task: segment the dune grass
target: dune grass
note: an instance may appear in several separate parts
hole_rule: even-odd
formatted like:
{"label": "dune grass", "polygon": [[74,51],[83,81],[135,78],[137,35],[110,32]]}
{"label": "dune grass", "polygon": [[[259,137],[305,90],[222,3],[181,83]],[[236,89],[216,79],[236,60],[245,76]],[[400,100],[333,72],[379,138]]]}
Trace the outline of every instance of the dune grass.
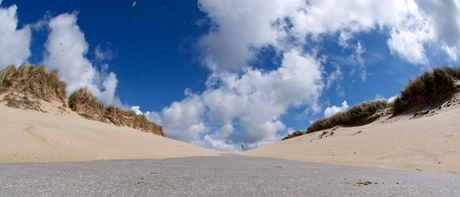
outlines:
{"label": "dune grass", "polygon": [[357,105],[344,112],[338,113],[330,117],[320,119],[311,124],[309,128],[305,131],[299,130],[292,133],[282,139],[283,140],[309,133],[332,128],[337,125],[346,126],[356,126],[368,124],[386,113],[377,113],[388,108],[391,112],[393,116],[399,115],[413,108],[424,106],[428,106],[448,100],[455,94],[460,91],[460,86],[455,84],[460,81],[460,68],[455,68],[447,66],[442,67],[433,67],[432,71],[423,73],[415,78],[411,79],[408,85],[401,90],[401,96],[397,97],[391,104],[383,100],[364,102]]}
{"label": "dune grass", "polygon": [[16,65],[10,65],[0,71],[0,93],[9,93],[8,97],[11,101],[20,99],[14,94],[21,94],[31,101],[40,99],[49,102],[58,100],[66,107],[66,83],[59,80],[57,69],[49,72],[46,71],[46,66],[44,65],[37,67],[33,65],[23,65],[16,69]]}
{"label": "dune grass", "polygon": [[135,111],[129,109],[125,109],[115,106],[110,106],[106,108],[105,109],[105,116],[109,121],[118,126],[127,126],[133,128],[163,136],[162,127],[153,123],[149,121],[145,115],[141,114],[137,115]]}
{"label": "dune grass", "polygon": [[367,124],[375,120],[385,113],[377,113],[384,110],[389,107],[389,103],[384,100],[372,100],[374,101],[369,101],[358,104],[350,108],[346,111],[337,113],[329,117],[322,118],[312,123],[306,131],[298,130],[281,139],[283,140],[299,136],[310,133],[332,128],[339,125],[342,126],[358,126]]}
{"label": "dune grass", "polygon": [[9,107],[29,109],[42,111],[40,101],[43,100],[47,102],[60,101],[65,109],[68,107],[73,111],[86,118],[103,122],[112,123],[119,126],[125,126],[163,136],[162,127],[151,122],[147,119],[145,115],[137,115],[133,110],[125,109],[115,106],[104,107],[103,103],[96,98],[86,86],[78,89],[71,94],[67,100],[66,95],[66,88],[67,84],[59,79],[57,70],[46,71],[46,66],[44,65],[37,67],[33,65],[23,65],[18,68],[14,65],[10,65],[0,71],[0,94],[6,94],[3,99]]}
{"label": "dune grass", "polygon": [[454,83],[456,80],[460,80],[460,68],[455,68],[444,66],[446,67],[434,67],[431,72],[425,72],[417,77],[410,80],[408,85],[401,90],[401,96],[395,99],[393,108],[392,109],[393,115],[397,115],[401,114],[410,109],[414,107],[421,106],[425,106],[432,105],[436,103],[444,101],[451,98],[458,90]]}
{"label": "dune grass", "polygon": [[105,108],[102,102],[98,101],[96,97],[93,96],[90,90],[86,87],[82,87],[74,92],[69,96],[69,107],[74,111],[86,118],[103,122],[109,122],[114,124],[118,126],[125,126],[163,136],[162,127],[151,122],[143,115],[138,115],[132,110],[128,109],[124,109],[120,107],[116,106],[109,106]]}
{"label": "dune grass", "polygon": [[310,133],[326,129],[334,128],[333,127],[338,125],[347,126],[358,126],[370,123],[371,122],[380,117],[376,112],[386,109],[389,105],[385,100],[375,100],[373,101],[369,101],[361,103],[352,107],[346,111],[337,113],[330,117],[320,119],[311,124],[309,128],[307,129],[306,133]]}
{"label": "dune grass", "polygon": [[304,130],[297,130],[293,132],[282,138],[281,141],[284,140],[300,136],[306,134],[306,131]]}
{"label": "dune grass", "polygon": [[81,87],[75,91],[70,95],[68,99],[69,107],[72,110],[76,112],[80,115],[86,118],[95,120],[103,122],[107,122],[104,117],[104,107],[102,102],[98,101],[96,97],[93,96],[90,90],[86,87]]}

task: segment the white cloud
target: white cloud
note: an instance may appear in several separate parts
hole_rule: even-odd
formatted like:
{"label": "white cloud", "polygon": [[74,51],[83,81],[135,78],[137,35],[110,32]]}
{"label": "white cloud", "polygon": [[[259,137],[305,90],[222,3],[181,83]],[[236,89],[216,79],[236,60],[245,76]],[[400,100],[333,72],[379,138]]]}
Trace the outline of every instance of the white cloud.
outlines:
{"label": "white cloud", "polygon": [[327,107],[324,112],[325,117],[329,117],[337,113],[341,112],[346,111],[349,107],[346,101],[343,101],[342,104],[342,106],[340,107],[337,106]]}
{"label": "white cloud", "polygon": [[[339,67],[328,76],[323,76],[323,64],[328,60],[320,55],[323,35],[339,35],[338,44],[344,48],[350,48],[355,50],[346,63],[358,65],[362,80],[366,79],[366,60],[362,57],[366,50],[362,41],[353,41],[359,34],[371,31],[388,35],[387,43],[391,53],[410,63],[426,65],[429,61],[426,52],[428,46],[445,43],[434,22],[433,15],[425,11],[413,0],[366,1],[358,0],[343,1],[331,0],[275,0],[268,3],[264,0],[241,1],[223,0],[219,1],[209,0],[198,0],[200,10],[207,14],[207,19],[200,20],[200,24],[207,21],[211,26],[209,32],[200,37],[196,46],[200,53],[201,60],[211,73],[206,83],[207,89],[201,93],[194,94],[188,93],[183,101],[175,102],[157,114],[163,123],[166,135],[185,141],[226,150],[232,149],[232,145],[243,143],[248,147],[253,147],[278,140],[278,133],[287,130],[280,116],[288,112],[294,106],[319,112],[318,99],[324,87],[328,88],[343,75]],[[282,62],[273,69],[261,68],[257,69],[252,67],[251,62],[256,59],[259,51],[267,47],[273,48]],[[348,104],[344,101],[341,107],[333,106],[324,111],[326,116],[348,108]],[[343,89],[339,84],[336,89],[342,94]]]}
{"label": "white cloud", "polygon": [[153,112],[147,111],[145,114],[148,120],[157,124],[158,124],[162,125],[162,122],[160,114],[156,113],[158,112]]}
{"label": "white cloud", "polygon": [[447,45],[443,45],[442,48],[445,52],[452,60],[456,61],[458,57],[459,52],[460,53],[457,47],[457,46],[450,47]]}
{"label": "white cloud", "polygon": [[112,59],[113,55],[112,52],[111,52],[107,50],[103,50],[101,47],[101,45],[97,45],[94,51],[94,54],[97,61],[101,61],[108,60]]}
{"label": "white cloud", "polygon": [[272,45],[278,50],[280,46],[280,40],[286,37],[284,30],[286,23],[284,20],[290,13],[295,11],[303,2],[302,0],[294,0],[272,1],[269,3],[263,0],[241,1],[229,1],[199,0],[200,9],[207,14],[213,27],[209,33],[200,39],[198,46],[202,53],[202,59],[206,66],[213,71],[236,71],[247,66],[247,61],[253,59],[256,51],[262,47]]}
{"label": "white cloud", "polygon": [[[428,64],[429,62],[426,56],[426,49],[427,45],[435,44],[437,40],[458,45],[459,41],[460,24],[458,14],[458,1],[440,2],[433,3],[433,1],[425,0],[417,1],[411,0],[403,1],[399,0],[379,1],[367,1],[355,0],[347,1],[325,0],[310,0],[307,5],[300,8],[305,12],[294,12],[290,17],[293,23],[292,34],[300,38],[305,38],[304,35],[310,35],[314,39],[319,37],[323,34],[334,33],[339,33],[339,44],[343,47],[348,47],[348,40],[354,37],[354,34],[375,30],[385,33],[389,29],[390,37],[388,41],[388,45],[392,53],[413,64]],[[433,4],[435,8],[433,10],[429,4]],[[444,14],[447,9],[447,15]]]}
{"label": "white cloud", "polygon": [[419,64],[426,65],[429,63],[427,58],[425,52],[424,44],[428,42],[429,37],[431,36],[427,34],[426,30],[421,27],[419,29],[409,30],[405,29],[395,30],[397,29],[392,29],[390,34],[392,38],[388,40],[388,44],[392,53],[397,55],[409,62],[413,64]]}
{"label": "white cloud", "polygon": [[208,131],[208,129],[204,123],[203,120],[205,112],[205,106],[201,98],[197,95],[192,93],[187,90],[186,93],[187,98],[180,102],[174,102],[169,106],[164,108],[161,113],[161,120],[164,130],[165,135],[172,138],[187,142],[199,141],[199,134],[204,133]]}
{"label": "white cloud", "polygon": [[383,96],[381,94],[377,94],[374,99],[375,100],[385,100],[389,103],[393,102],[398,96],[399,95],[395,95],[387,99]]}
{"label": "white cloud", "polygon": [[101,67],[101,71],[98,71],[93,65],[85,56],[88,51],[88,46],[83,33],[77,24],[77,18],[76,14],[62,14],[52,18],[49,22],[49,27],[51,30],[46,45],[47,53],[44,61],[48,66],[49,69],[59,69],[60,79],[67,83],[67,88],[66,90],[68,95],[77,89],[83,86],[87,86],[97,98],[101,100],[104,104],[109,105],[113,104],[117,105],[121,105],[121,103],[115,95],[115,91],[117,86],[118,81],[115,74],[113,72],[107,73],[108,65],[104,63]]}
{"label": "white cloud", "polygon": [[138,115],[139,115],[143,114],[141,110],[140,112],[140,106],[131,106],[131,110],[132,110]]}
{"label": "white cloud", "polygon": [[[30,50],[31,34],[31,30],[29,25],[24,26],[22,29],[17,29],[18,22],[17,15],[17,5],[13,5],[8,8],[0,8],[0,52],[1,56],[0,61],[0,69],[12,64],[18,66],[26,63],[31,54]],[[0,3],[1,6],[1,0]]]}
{"label": "white cloud", "polygon": [[331,85],[343,78],[343,73],[342,73],[340,68],[339,66],[335,66],[335,71],[333,72],[327,77],[326,86],[327,89],[331,87]]}
{"label": "white cloud", "polygon": [[394,95],[396,96],[393,96],[387,99],[387,102],[390,103],[394,102],[395,100],[398,96],[399,95]]}
{"label": "white cloud", "polygon": [[460,1],[456,0],[445,0],[441,1],[423,0],[417,0],[417,3],[422,11],[433,21],[433,25],[435,28],[435,30],[439,36],[447,45],[451,47],[460,45]]}
{"label": "white cloud", "polygon": [[353,65],[359,66],[359,70],[361,79],[364,81],[365,81],[367,77],[367,73],[365,65],[365,61],[363,57],[362,58],[362,54],[366,52],[366,50],[361,41],[358,41],[356,45],[352,45],[352,47],[354,50],[354,52],[350,55],[348,56],[347,60],[348,64]]}
{"label": "white cloud", "polygon": [[[286,126],[280,121],[280,116],[286,113],[290,107],[307,105],[318,111],[317,101],[323,87],[320,62],[310,55],[303,54],[297,50],[293,50],[284,54],[284,58],[280,67],[276,70],[267,72],[256,69],[249,69],[241,75],[233,73],[215,74],[208,79],[208,89],[200,95],[187,93],[187,98],[180,102],[176,102],[161,111],[161,117],[166,135],[184,141],[225,150],[234,150],[237,143],[243,143],[245,147],[252,148],[264,144],[277,141],[280,137],[277,132],[285,130]],[[215,133],[205,134],[208,130],[207,123],[218,127]],[[242,129],[239,135],[233,126],[234,122]],[[200,134],[205,137],[199,138]]]}

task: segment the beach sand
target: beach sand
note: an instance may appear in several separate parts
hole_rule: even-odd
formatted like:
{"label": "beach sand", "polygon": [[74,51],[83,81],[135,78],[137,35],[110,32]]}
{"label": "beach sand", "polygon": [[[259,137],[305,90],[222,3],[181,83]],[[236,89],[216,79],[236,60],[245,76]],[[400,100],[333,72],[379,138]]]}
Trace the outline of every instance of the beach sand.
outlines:
{"label": "beach sand", "polygon": [[[337,164],[371,167],[451,173],[460,173],[460,105],[457,105],[430,112],[428,117],[398,116],[394,118],[384,117],[368,125],[356,127],[340,127],[335,130],[330,129],[293,138],[255,149],[239,153],[246,156],[279,158],[298,161]],[[198,156],[218,156],[221,152],[198,147],[193,145],[133,129],[85,119],[69,110],[64,113],[53,106],[45,107],[49,113],[9,108],[0,103],[0,162],[62,162],[96,160],[142,159],[156,159]]]}
{"label": "beach sand", "polygon": [[4,103],[0,103],[0,162],[60,162],[94,160],[142,159],[156,159],[180,157],[201,156],[217,156],[219,152],[202,148],[178,141],[133,129],[126,127],[120,127],[113,125],[85,119],[74,112],[67,111],[68,114],[60,114],[56,112],[45,113],[41,112],[11,108],[4,106]]}
{"label": "beach sand", "polygon": [[356,127],[340,127],[331,134],[331,128],[321,137],[323,131],[297,137],[241,153],[243,155],[258,157],[270,157],[301,161],[359,166],[400,169],[460,174],[460,103],[456,105],[431,112],[423,117],[415,118],[411,116],[399,116],[389,119],[389,115],[367,125]]}

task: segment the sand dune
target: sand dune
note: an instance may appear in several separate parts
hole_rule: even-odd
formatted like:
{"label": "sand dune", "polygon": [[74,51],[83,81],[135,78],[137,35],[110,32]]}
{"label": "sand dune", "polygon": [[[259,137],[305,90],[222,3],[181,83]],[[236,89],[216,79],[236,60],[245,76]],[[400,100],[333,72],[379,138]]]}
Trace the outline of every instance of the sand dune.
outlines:
{"label": "sand dune", "polygon": [[[333,129],[301,136],[241,153],[242,155],[260,157],[270,157],[301,161],[373,167],[452,173],[460,173],[460,103],[456,105],[431,112],[418,118],[411,116],[399,116],[391,119],[387,116],[365,126]],[[120,127],[113,125],[85,119],[70,110],[65,112],[49,110],[49,113],[9,108],[0,103],[0,162],[48,162],[125,159],[155,159],[196,156],[218,156],[220,152],[197,147],[192,145],[126,127]],[[53,105],[45,108],[53,109]]]}
{"label": "sand dune", "polygon": [[27,110],[13,109],[0,104],[0,162],[49,162],[72,161],[95,160],[132,159],[156,159],[177,157],[198,156],[217,156],[218,152],[202,148],[156,135],[125,127],[120,127],[113,125],[85,119],[73,112],[67,112],[70,114],[64,115],[53,113],[45,113]]}
{"label": "sand dune", "polygon": [[293,138],[267,146],[244,152],[241,154],[250,156],[271,157],[302,161],[350,165],[413,170],[452,173],[460,173],[460,104],[432,112],[417,119],[412,116],[401,116],[390,119],[386,116],[368,125],[357,127],[339,128],[333,131],[329,130],[321,137],[322,131]]}

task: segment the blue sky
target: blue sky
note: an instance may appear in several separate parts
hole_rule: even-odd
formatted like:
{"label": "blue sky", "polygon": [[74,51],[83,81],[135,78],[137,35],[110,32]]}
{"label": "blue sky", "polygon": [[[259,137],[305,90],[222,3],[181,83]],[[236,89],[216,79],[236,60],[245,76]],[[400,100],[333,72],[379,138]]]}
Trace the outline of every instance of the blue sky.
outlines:
{"label": "blue sky", "polygon": [[272,143],[296,129],[306,129],[312,121],[332,114],[364,101],[376,99],[389,99],[397,95],[409,79],[436,65],[459,65],[460,30],[459,1],[401,0],[382,1],[284,0],[265,1],[261,0],[242,1],[222,0],[175,1],[171,0],[152,1],[140,0],[97,1],[79,0],[66,1],[50,0],[0,0],[0,69],[12,64],[47,64],[49,69],[59,69],[61,79],[68,83],[68,93],[82,86],[88,86],[95,95],[107,105],[112,104],[134,109],[163,126],[165,134],[172,138],[205,147],[231,151],[243,144],[250,148]]}

